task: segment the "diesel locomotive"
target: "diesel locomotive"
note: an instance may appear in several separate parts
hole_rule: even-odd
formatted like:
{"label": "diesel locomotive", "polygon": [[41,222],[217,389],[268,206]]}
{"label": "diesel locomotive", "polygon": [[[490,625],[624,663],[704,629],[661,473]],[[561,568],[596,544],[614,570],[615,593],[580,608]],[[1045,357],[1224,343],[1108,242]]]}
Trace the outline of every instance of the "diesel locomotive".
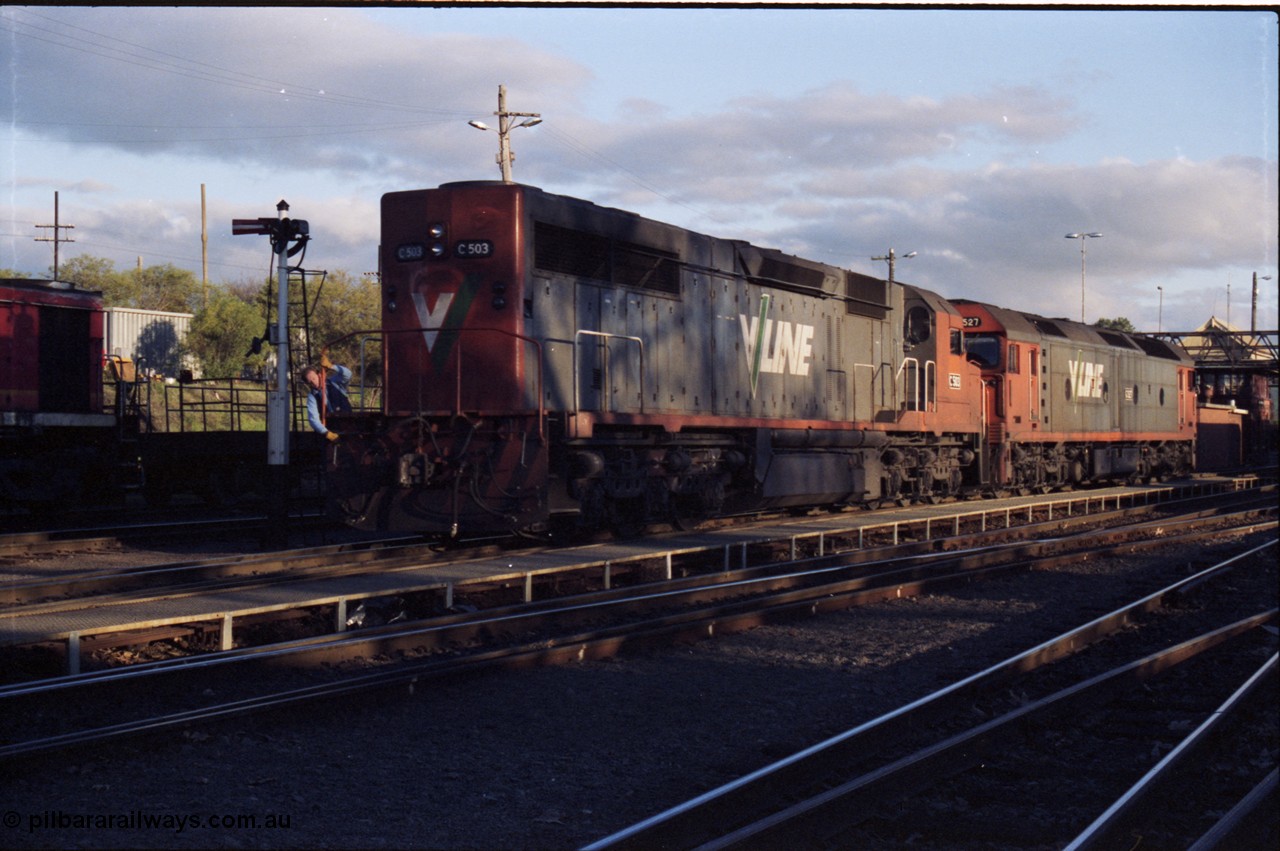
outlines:
{"label": "diesel locomotive", "polygon": [[991,491],[1043,489],[1102,479],[1155,477],[1190,472],[1195,438],[1193,363],[1181,350],[1155,341],[940,295],[739,241],[711,236],[519,184],[483,181],[386,194],[382,197],[380,254],[384,393],[380,411],[330,417],[341,439],[327,450],[331,507],[344,521],[360,528],[446,535],[535,532],[561,521],[630,534],[653,522],[692,526],[711,516],[761,510],[933,500]]}

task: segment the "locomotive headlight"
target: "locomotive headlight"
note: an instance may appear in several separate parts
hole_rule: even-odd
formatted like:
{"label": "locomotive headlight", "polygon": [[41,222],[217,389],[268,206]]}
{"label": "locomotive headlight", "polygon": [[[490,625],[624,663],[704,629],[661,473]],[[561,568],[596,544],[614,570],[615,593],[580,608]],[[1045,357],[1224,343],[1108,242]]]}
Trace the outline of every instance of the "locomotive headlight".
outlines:
{"label": "locomotive headlight", "polygon": [[492,307],[496,310],[502,310],[506,305],[506,301],[504,296],[500,295],[494,295],[492,302]]}
{"label": "locomotive headlight", "polygon": [[428,235],[432,241],[428,248],[431,257],[437,259],[447,256],[447,242],[446,238],[447,230],[443,223],[432,223],[428,229]]}

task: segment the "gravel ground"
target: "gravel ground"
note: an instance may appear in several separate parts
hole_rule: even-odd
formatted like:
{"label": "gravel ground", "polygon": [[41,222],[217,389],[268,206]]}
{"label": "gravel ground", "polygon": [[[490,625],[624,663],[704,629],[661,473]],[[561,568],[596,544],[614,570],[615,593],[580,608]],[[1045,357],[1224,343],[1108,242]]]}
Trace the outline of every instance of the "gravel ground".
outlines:
{"label": "gravel ground", "polygon": [[[278,848],[567,848],[585,844],[956,680],[1187,573],[1197,553],[1123,559],[974,585],[950,594],[894,601],[681,647],[566,667],[477,676],[465,682],[389,691],[137,740],[4,766],[1,845],[12,847]],[[1276,572],[1272,564],[1265,585],[1276,598]]]}

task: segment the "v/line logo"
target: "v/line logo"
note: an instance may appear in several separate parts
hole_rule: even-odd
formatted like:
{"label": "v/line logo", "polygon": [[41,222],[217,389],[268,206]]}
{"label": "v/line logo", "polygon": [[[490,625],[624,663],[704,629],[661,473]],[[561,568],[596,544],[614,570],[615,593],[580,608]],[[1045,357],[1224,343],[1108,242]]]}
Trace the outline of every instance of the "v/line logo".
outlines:
{"label": "v/line logo", "polygon": [[457,329],[461,329],[480,286],[480,276],[473,273],[465,276],[456,292],[437,292],[434,304],[429,306],[426,295],[419,291],[412,292],[412,299],[428,354],[434,367],[438,370],[443,369],[458,338]]}
{"label": "v/line logo", "polygon": [[1103,382],[1104,364],[1085,362],[1081,360],[1073,360],[1068,362],[1070,377],[1070,383],[1076,398],[1103,398],[1104,380]]}
{"label": "v/line logo", "polygon": [[420,322],[424,329],[423,334],[427,350],[430,353],[438,336],[440,327],[448,311],[455,293],[443,293],[438,296],[435,303],[434,309],[428,308],[426,298],[423,293],[415,291],[412,296],[416,311]]}
{"label": "v/line logo", "polygon": [[777,374],[789,373],[798,376],[808,376],[813,352],[812,342],[815,332],[814,326],[786,321],[778,321],[768,318],[772,296],[768,294],[762,294],[758,315],[738,314],[750,373],[752,397],[756,393],[760,373]]}

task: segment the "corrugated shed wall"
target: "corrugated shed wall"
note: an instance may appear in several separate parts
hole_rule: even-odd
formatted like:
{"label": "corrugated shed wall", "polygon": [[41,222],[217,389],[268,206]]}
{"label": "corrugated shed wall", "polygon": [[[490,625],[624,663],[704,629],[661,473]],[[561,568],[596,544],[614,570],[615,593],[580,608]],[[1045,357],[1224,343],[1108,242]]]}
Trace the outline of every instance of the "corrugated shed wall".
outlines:
{"label": "corrugated shed wall", "polygon": [[150,370],[169,376],[176,376],[182,367],[180,356],[180,347],[187,334],[193,314],[114,307],[106,310],[106,327],[104,351],[108,356],[119,356],[132,359],[139,369]]}

